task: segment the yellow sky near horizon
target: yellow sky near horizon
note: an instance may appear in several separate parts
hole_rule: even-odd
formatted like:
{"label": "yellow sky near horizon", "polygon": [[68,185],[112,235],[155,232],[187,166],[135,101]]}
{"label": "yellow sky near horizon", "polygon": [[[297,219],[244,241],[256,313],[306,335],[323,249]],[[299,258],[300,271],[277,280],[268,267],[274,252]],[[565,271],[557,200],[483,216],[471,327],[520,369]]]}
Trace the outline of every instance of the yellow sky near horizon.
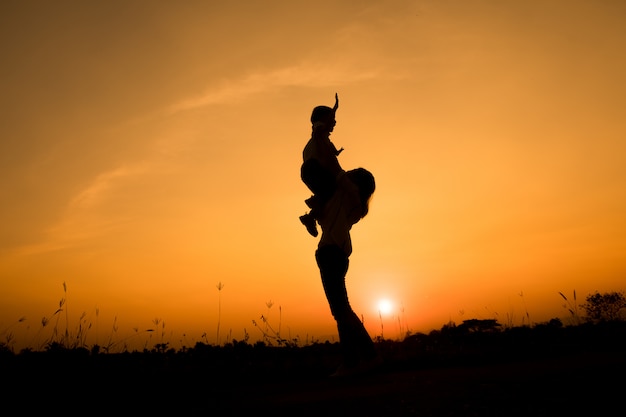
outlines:
{"label": "yellow sky near horizon", "polygon": [[626,56],[626,4],[618,1],[393,1],[290,2],[116,1],[14,2],[0,4],[0,46],[6,63],[0,69],[0,199],[0,342],[11,333],[21,346],[36,342],[43,317],[51,318],[63,296],[71,331],[83,319],[99,325],[88,335],[91,344],[110,336],[115,321],[118,336],[153,327],[154,319],[161,319],[173,346],[207,337],[210,342],[227,338],[261,337],[252,322],[264,314],[285,337],[324,338],[335,335],[335,326],[326,303],[313,254],[317,243],[298,221],[309,193],[298,177],[302,149],[310,133],[309,113],[316,104],[333,105],[335,91],[341,100],[332,140],[345,150],[339,157],[345,169],[362,166],[373,172],[378,184],[369,215],[352,230],[354,250],[347,279],[350,300],[372,334],[380,334],[379,300],[388,297],[394,308],[383,320],[386,336],[397,337],[403,329],[426,331],[469,318],[496,318],[502,323],[539,322],[568,314],[558,293],[577,293],[579,303],[591,292],[624,291],[626,267]]}

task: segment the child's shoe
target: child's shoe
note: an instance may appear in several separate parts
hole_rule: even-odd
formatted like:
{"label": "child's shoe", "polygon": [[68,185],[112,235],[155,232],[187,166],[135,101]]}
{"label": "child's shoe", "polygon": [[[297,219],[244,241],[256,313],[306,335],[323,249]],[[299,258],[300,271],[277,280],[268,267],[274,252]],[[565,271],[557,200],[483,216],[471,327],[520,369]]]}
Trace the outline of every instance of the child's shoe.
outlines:
{"label": "child's shoe", "polygon": [[299,217],[300,220],[302,224],[306,226],[307,231],[314,237],[318,236],[318,232],[315,218],[309,213],[306,214]]}

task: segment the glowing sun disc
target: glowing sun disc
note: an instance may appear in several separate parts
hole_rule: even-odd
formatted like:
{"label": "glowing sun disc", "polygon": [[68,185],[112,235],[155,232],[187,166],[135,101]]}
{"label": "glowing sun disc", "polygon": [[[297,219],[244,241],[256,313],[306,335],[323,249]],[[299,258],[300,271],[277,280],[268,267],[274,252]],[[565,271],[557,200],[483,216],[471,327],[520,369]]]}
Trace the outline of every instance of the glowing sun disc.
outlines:
{"label": "glowing sun disc", "polygon": [[393,307],[392,302],[386,299],[383,299],[378,301],[378,309],[381,314],[387,315],[391,313]]}

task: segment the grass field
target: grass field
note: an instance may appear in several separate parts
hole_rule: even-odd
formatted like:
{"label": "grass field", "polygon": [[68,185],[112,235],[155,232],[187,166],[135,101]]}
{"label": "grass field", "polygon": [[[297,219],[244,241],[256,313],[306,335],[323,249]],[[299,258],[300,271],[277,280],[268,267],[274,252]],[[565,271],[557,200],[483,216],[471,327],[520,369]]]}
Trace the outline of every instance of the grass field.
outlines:
{"label": "grass field", "polygon": [[0,370],[4,384],[2,395],[5,408],[19,410],[19,414],[48,413],[63,415],[237,416],[242,415],[337,416],[547,416],[602,415],[612,408],[623,409],[624,376],[626,369],[626,323],[622,321],[564,326],[558,322],[501,329],[489,321],[470,321],[466,326],[446,326],[429,334],[414,334],[401,341],[377,339],[376,344],[383,361],[380,367],[363,376],[337,379],[329,377],[339,362],[338,343],[315,343],[305,346],[271,346],[261,342],[251,344],[236,341],[219,346],[198,343],[192,348],[177,351],[156,348],[139,352],[108,353],[52,345],[46,350],[14,353],[7,349],[0,350]]}

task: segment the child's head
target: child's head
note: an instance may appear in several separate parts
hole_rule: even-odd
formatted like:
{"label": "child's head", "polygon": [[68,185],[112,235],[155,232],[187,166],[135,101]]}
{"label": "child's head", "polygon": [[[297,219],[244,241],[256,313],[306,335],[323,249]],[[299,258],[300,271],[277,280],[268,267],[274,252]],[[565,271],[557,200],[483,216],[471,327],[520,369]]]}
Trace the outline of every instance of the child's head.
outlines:
{"label": "child's head", "polygon": [[334,126],[335,122],[335,114],[339,105],[338,96],[336,93],[335,98],[335,104],[333,108],[326,106],[321,105],[314,108],[312,112],[310,120],[313,125],[318,124],[322,124],[327,125]]}
{"label": "child's head", "polygon": [[335,110],[327,106],[318,106],[313,109],[310,120],[312,124],[319,122],[327,124],[335,119]]}

